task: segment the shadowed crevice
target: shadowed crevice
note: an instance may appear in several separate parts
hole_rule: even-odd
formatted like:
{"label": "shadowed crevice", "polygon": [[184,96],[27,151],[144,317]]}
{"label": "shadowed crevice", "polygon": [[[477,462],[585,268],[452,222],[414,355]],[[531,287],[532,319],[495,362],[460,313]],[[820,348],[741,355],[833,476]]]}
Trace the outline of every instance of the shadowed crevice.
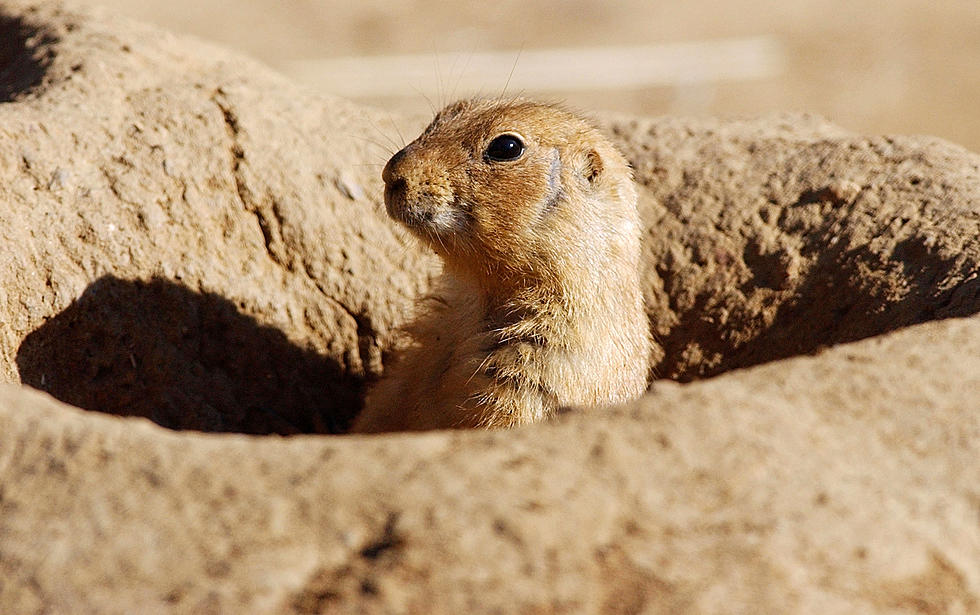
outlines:
{"label": "shadowed crevice", "polygon": [[167,280],[129,281],[107,276],[91,284],[77,301],[23,339],[16,359],[22,382],[80,408],[123,416],[144,416],[166,428],[255,434],[338,433],[345,431],[354,415],[360,410],[363,387],[362,378],[347,373],[338,361],[292,344],[280,330],[257,323],[222,296],[197,292]]}
{"label": "shadowed crevice", "polygon": [[42,28],[31,24],[19,17],[8,16],[0,13],[0,103],[12,101],[29,92],[41,83],[47,68],[54,56],[54,48],[57,38]]}
{"label": "shadowed crevice", "polygon": [[[735,335],[716,319],[706,319],[713,296],[708,291],[699,295],[694,306],[681,314],[680,322],[662,340],[666,355],[655,368],[655,373],[683,382],[719,375],[725,372],[797,356],[812,354],[831,346],[858,341],[930,321],[971,316],[980,312],[980,277],[959,271],[963,266],[930,252],[923,239],[914,237],[897,243],[891,259],[882,262],[881,257],[866,246],[849,249],[831,245],[829,240],[810,237],[819,254],[793,289],[791,296],[780,299],[773,322],[756,333],[740,331]],[[715,364],[695,363],[692,369],[683,369],[683,352],[693,341],[706,356],[720,358]],[[904,295],[896,295],[887,277],[900,271],[906,285]],[[942,282],[948,278],[960,281],[948,285]]]}

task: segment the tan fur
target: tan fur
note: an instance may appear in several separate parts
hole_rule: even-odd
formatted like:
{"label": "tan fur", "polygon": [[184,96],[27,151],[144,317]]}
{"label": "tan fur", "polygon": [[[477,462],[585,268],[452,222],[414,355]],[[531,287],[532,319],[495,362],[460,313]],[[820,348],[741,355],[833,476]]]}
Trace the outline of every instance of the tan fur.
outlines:
{"label": "tan fur", "polygon": [[[542,420],[566,405],[593,406],[623,402],[641,395],[646,387],[651,343],[639,280],[640,230],[631,171],[623,156],[591,125],[559,107],[527,101],[464,100],[443,109],[419,138],[392,157],[383,171],[387,212],[443,257],[442,299],[423,311],[409,330],[411,341],[372,392],[351,431],[361,432],[476,427],[508,427]],[[489,142],[503,133],[517,134],[525,144],[524,154],[517,160],[491,161],[484,155]]]}

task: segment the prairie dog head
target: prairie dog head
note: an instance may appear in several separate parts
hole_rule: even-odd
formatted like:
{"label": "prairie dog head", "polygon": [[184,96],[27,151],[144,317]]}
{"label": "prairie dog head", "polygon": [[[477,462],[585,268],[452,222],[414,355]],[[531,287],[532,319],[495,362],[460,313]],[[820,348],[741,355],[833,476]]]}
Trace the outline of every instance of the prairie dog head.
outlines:
{"label": "prairie dog head", "polygon": [[480,277],[523,276],[567,276],[583,265],[609,266],[609,256],[634,262],[638,258],[639,234],[635,191],[629,166],[620,153],[589,123],[558,107],[529,101],[461,100],[441,110],[420,136],[388,160],[382,175],[385,185],[384,198],[388,214],[428,244],[452,267]]}

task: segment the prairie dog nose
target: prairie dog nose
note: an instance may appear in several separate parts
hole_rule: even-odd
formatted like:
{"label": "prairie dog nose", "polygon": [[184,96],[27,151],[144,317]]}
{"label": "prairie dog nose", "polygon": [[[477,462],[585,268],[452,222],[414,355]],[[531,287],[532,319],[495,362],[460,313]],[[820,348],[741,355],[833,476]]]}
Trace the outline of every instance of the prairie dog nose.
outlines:
{"label": "prairie dog nose", "polygon": [[395,153],[387,162],[382,172],[382,179],[386,185],[391,185],[392,183],[400,180],[404,185],[404,179],[398,167],[401,161],[405,158],[407,147]]}
{"label": "prairie dog nose", "polygon": [[407,182],[403,177],[397,176],[389,181],[389,178],[385,178],[384,198],[386,203],[390,203],[395,199],[403,198],[407,188]]}

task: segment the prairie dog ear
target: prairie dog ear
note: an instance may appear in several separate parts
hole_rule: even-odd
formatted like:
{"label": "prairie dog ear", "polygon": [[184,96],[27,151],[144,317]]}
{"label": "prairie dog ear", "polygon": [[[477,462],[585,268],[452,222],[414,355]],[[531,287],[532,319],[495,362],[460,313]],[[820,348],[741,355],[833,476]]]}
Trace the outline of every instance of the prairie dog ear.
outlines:
{"label": "prairie dog ear", "polygon": [[600,177],[603,172],[604,168],[603,162],[599,153],[596,149],[590,149],[586,155],[585,167],[583,171],[583,175],[590,184],[595,184],[596,180]]}

